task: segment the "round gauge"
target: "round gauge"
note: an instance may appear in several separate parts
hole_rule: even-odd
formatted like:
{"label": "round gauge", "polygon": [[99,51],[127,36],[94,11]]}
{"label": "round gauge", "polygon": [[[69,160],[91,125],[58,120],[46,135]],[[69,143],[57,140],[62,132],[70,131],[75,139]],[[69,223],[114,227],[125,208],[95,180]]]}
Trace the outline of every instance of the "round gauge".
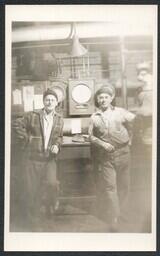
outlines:
{"label": "round gauge", "polygon": [[55,85],[50,88],[56,93],[58,98],[58,102],[62,102],[63,101],[65,97],[65,93],[63,88],[57,85]]}
{"label": "round gauge", "polygon": [[79,104],[83,104],[89,101],[91,97],[91,91],[89,87],[84,84],[79,84],[73,88],[72,93],[72,97],[75,102]]}

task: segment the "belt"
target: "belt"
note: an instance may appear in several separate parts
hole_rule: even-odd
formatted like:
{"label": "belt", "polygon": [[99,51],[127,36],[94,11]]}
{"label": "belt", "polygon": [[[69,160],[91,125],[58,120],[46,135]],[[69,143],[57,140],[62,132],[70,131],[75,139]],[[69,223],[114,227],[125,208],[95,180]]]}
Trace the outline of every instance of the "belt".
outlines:
{"label": "belt", "polygon": [[119,144],[115,145],[115,150],[118,150],[123,148],[128,145],[129,141],[125,142],[127,143]]}

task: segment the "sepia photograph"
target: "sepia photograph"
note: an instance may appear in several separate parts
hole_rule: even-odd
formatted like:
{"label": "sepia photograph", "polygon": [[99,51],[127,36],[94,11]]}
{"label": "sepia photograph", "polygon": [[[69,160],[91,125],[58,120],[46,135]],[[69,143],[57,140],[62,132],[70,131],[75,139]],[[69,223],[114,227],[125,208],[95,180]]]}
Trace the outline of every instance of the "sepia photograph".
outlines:
{"label": "sepia photograph", "polygon": [[5,105],[5,217],[4,238],[5,250],[10,251],[112,251],[139,251],[156,251],[156,162],[157,94],[157,5],[54,5],[50,6],[24,5],[6,5],[6,64]]}

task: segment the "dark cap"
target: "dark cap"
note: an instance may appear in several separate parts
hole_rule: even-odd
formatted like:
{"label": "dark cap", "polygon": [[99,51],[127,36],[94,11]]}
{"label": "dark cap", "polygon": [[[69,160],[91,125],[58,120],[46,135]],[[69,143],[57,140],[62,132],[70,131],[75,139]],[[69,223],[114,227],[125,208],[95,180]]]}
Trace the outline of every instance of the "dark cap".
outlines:
{"label": "dark cap", "polygon": [[105,93],[109,95],[114,98],[115,94],[115,88],[111,85],[105,85],[103,86],[99,89],[97,91],[95,95],[95,104],[98,108],[98,104],[97,99],[98,95],[103,94],[101,93]]}
{"label": "dark cap", "polygon": [[58,102],[58,97],[55,91],[52,90],[48,88],[45,92],[44,90],[43,97],[43,101],[44,99],[47,95],[53,95],[57,100]]}

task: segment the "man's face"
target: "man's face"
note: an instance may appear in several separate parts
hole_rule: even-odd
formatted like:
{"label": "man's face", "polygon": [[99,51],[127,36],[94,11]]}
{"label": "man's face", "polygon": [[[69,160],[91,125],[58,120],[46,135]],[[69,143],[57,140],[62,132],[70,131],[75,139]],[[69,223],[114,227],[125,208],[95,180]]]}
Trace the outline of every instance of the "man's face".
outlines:
{"label": "man's face", "polygon": [[57,100],[55,96],[51,94],[50,94],[46,96],[43,101],[44,105],[44,107],[47,113],[49,113],[53,111],[57,105],[58,104]]}
{"label": "man's face", "polygon": [[145,70],[141,70],[143,71],[140,71],[137,77],[137,78],[139,81],[144,83],[147,82],[148,72]]}
{"label": "man's face", "polygon": [[106,93],[102,93],[97,96],[97,101],[100,109],[104,110],[103,111],[107,109],[110,105],[113,99],[113,97]]}

